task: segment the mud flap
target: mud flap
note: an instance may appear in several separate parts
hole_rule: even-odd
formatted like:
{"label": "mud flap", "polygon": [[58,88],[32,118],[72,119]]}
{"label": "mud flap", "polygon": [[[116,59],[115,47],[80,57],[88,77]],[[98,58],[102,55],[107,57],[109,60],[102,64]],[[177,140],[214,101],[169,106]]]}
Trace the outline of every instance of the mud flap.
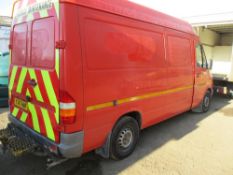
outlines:
{"label": "mud flap", "polygon": [[95,153],[103,158],[108,159],[110,158],[110,149],[111,135],[113,133],[109,133],[111,134],[108,134],[108,136],[106,140],[104,145],[102,147],[95,150]]}
{"label": "mud flap", "polygon": [[2,144],[3,152],[10,152],[12,155],[17,157],[27,153],[31,153],[35,151],[38,147],[38,146],[34,140],[28,136],[26,135],[20,130],[13,126],[14,125],[9,124],[7,128],[2,130],[0,130],[0,140]]}

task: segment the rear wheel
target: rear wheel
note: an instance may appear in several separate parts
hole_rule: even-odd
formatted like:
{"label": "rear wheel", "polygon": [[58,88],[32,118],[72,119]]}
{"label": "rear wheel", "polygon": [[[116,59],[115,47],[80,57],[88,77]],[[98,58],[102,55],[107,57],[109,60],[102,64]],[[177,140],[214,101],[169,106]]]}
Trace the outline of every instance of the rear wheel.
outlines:
{"label": "rear wheel", "polygon": [[139,133],[140,131],[139,126],[137,121],[131,117],[127,116],[125,117],[124,117],[117,123],[112,132],[110,150],[110,157],[115,160],[120,160],[125,158],[131,154],[134,150],[137,144],[139,137]]}

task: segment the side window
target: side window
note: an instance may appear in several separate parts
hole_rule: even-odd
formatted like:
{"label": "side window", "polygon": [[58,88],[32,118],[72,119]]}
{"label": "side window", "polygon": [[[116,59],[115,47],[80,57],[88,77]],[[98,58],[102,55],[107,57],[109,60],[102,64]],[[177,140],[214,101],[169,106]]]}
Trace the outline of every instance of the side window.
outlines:
{"label": "side window", "polygon": [[13,49],[12,56],[12,63],[18,65],[24,65],[26,64],[27,48],[27,25],[26,23],[22,23],[14,26],[13,35],[13,46],[12,51]]}
{"label": "side window", "polygon": [[196,47],[196,63],[198,67],[207,68],[208,68],[208,66],[204,50],[202,46],[203,45],[198,44]]}

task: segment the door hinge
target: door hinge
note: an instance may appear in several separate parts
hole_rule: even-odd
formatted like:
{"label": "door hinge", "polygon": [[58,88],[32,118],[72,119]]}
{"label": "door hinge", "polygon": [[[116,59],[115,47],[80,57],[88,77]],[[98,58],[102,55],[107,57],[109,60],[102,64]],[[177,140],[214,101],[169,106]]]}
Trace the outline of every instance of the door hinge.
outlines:
{"label": "door hinge", "polygon": [[56,49],[65,49],[66,45],[66,42],[63,40],[58,41],[56,43],[56,47],[55,45]]}

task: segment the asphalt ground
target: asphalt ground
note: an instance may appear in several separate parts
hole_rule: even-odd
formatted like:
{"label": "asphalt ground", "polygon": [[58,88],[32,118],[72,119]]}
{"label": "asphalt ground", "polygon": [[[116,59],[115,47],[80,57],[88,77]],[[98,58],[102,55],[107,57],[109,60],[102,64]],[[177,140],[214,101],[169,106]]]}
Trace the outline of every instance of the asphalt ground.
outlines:
{"label": "asphalt ground", "polygon": [[[39,157],[32,155],[25,155],[21,157],[15,158],[8,154],[4,154],[0,153],[0,175],[114,175],[118,174],[129,175],[203,175],[233,175],[233,101],[225,97],[217,97],[213,98],[212,106],[209,112],[204,114],[199,114],[188,112],[146,129],[142,131],[139,143],[134,153],[129,157],[121,161],[106,160],[99,157],[92,153],[87,154],[80,158],[69,160],[49,170],[46,169],[46,159],[43,157]],[[0,128],[5,128],[8,122],[7,117],[7,109],[0,109]]]}

